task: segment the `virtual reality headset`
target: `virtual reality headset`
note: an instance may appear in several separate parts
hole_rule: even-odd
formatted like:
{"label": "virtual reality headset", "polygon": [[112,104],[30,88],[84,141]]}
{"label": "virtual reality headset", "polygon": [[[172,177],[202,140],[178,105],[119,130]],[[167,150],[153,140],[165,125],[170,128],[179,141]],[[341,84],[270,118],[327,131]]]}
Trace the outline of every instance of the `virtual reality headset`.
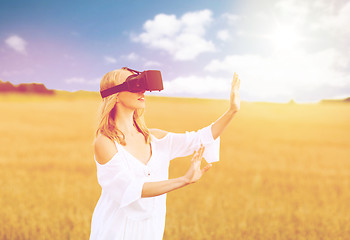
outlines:
{"label": "virtual reality headset", "polygon": [[121,68],[127,70],[135,74],[129,76],[124,83],[115,86],[104,90],[100,92],[102,98],[109,96],[118,92],[125,91],[133,92],[152,91],[159,91],[163,90],[163,84],[161,75],[160,71],[154,70],[149,70],[141,72],[125,67]]}

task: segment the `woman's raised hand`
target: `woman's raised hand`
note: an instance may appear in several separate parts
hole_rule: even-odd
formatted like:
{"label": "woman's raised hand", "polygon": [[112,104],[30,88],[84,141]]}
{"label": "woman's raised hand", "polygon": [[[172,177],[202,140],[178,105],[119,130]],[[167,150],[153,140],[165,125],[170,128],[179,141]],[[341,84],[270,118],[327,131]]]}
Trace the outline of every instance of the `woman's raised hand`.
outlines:
{"label": "woman's raised hand", "polygon": [[194,183],[198,181],[202,176],[205,172],[206,172],[211,168],[212,164],[209,164],[202,169],[200,168],[203,154],[205,148],[202,144],[201,146],[197,152],[194,155],[192,159],[190,168],[184,176],[184,179],[185,177],[187,183]]}
{"label": "woman's raised hand", "polygon": [[240,80],[237,73],[234,73],[232,82],[230,98],[230,110],[234,112],[235,112],[239,111],[240,107],[240,95],[239,91],[240,85]]}

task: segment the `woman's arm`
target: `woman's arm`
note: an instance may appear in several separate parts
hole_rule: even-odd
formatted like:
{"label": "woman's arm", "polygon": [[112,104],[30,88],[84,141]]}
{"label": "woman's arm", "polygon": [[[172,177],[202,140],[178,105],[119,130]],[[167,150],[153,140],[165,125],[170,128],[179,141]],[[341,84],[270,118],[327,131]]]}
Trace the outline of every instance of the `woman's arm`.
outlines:
{"label": "woman's arm", "polygon": [[146,197],[151,197],[158,196],[163,194],[174,190],[188,185],[189,184],[185,178],[183,177],[178,177],[180,178],[176,178],[162,181],[154,182],[148,182],[144,183],[141,197],[145,198]]}
{"label": "woman's arm", "polygon": [[[124,171],[116,162],[115,164],[113,172],[106,172],[98,174],[99,182],[102,188],[106,190],[110,193],[124,205],[126,205],[140,197],[154,197],[188,185],[198,181],[204,173],[208,171],[212,165],[210,163],[202,169],[200,167],[204,149],[203,145],[193,157],[190,168],[185,175],[178,178],[155,182],[147,182],[143,183],[139,181],[133,182],[134,180],[130,178],[130,173]],[[113,142],[108,138],[103,135],[100,135],[95,142],[95,155],[96,161],[101,165],[98,167],[101,167],[111,160],[118,152]],[[124,199],[125,192],[130,190],[134,194],[130,197]],[[140,190],[134,191],[135,187]],[[132,188],[132,191],[129,189]]]}
{"label": "woman's arm", "polygon": [[200,168],[202,157],[204,151],[204,147],[202,146],[194,156],[191,162],[191,166],[185,175],[181,177],[157,182],[148,182],[144,183],[142,191],[142,197],[152,197],[160,195],[174,190],[188,185],[196,182],[201,178],[203,174],[209,170],[212,165],[210,163],[202,169]]}
{"label": "woman's arm", "polygon": [[235,72],[233,78],[232,82],[230,98],[230,106],[228,110],[216,121],[213,124],[211,129],[214,140],[215,139],[221,135],[224,130],[228,125],[236,113],[239,111],[240,107],[240,93],[239,95],[240,80]]}

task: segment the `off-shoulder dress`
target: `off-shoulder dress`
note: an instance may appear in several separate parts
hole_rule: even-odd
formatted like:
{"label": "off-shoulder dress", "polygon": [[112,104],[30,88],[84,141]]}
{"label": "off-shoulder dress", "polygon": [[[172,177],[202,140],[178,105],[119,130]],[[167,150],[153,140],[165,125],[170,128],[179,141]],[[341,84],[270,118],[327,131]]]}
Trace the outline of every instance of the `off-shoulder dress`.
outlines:
{"label": "off-shoulder dress", "polygon": [[214,162],[219,160],[220,137],[214,140],[211,130],[212,124],[197,131],[182,133],[173,133],[169,132],[165,137],[158,139],[151,134],[151,144],[152,154],[150,159],[147,164],[142,163],[131,154],[121,145],[115,142],[118,152],[114,155],[110,161],[103,165],[100,164],[95,160],[97,167],[97,176],[98,182],[102,188],[102,192],[92,215],[91,226],[90,240],[162,240],[165,226],[166,206],[166,193],[155,197],[141,198],[142,189],[145,182],[150,182],[163,181],[168,179],[168,172],[170,160],[179,157],[187,156],[198,150],[201,143],[206,147],[203,156],[207,162]]}

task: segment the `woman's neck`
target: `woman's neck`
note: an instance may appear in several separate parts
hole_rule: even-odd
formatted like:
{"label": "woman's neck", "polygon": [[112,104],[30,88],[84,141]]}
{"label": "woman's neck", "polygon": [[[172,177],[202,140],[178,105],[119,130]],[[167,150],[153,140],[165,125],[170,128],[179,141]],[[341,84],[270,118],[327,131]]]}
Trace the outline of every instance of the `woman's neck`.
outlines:
{"label": "woman's neck", "polygon": [[134,124],[133,118],[134,110],[129,109],[121,107],[120,106],[117,110],[115,118],[117,128],[121,131],[122,131],[124,135],[135,136],[138,132]]}

